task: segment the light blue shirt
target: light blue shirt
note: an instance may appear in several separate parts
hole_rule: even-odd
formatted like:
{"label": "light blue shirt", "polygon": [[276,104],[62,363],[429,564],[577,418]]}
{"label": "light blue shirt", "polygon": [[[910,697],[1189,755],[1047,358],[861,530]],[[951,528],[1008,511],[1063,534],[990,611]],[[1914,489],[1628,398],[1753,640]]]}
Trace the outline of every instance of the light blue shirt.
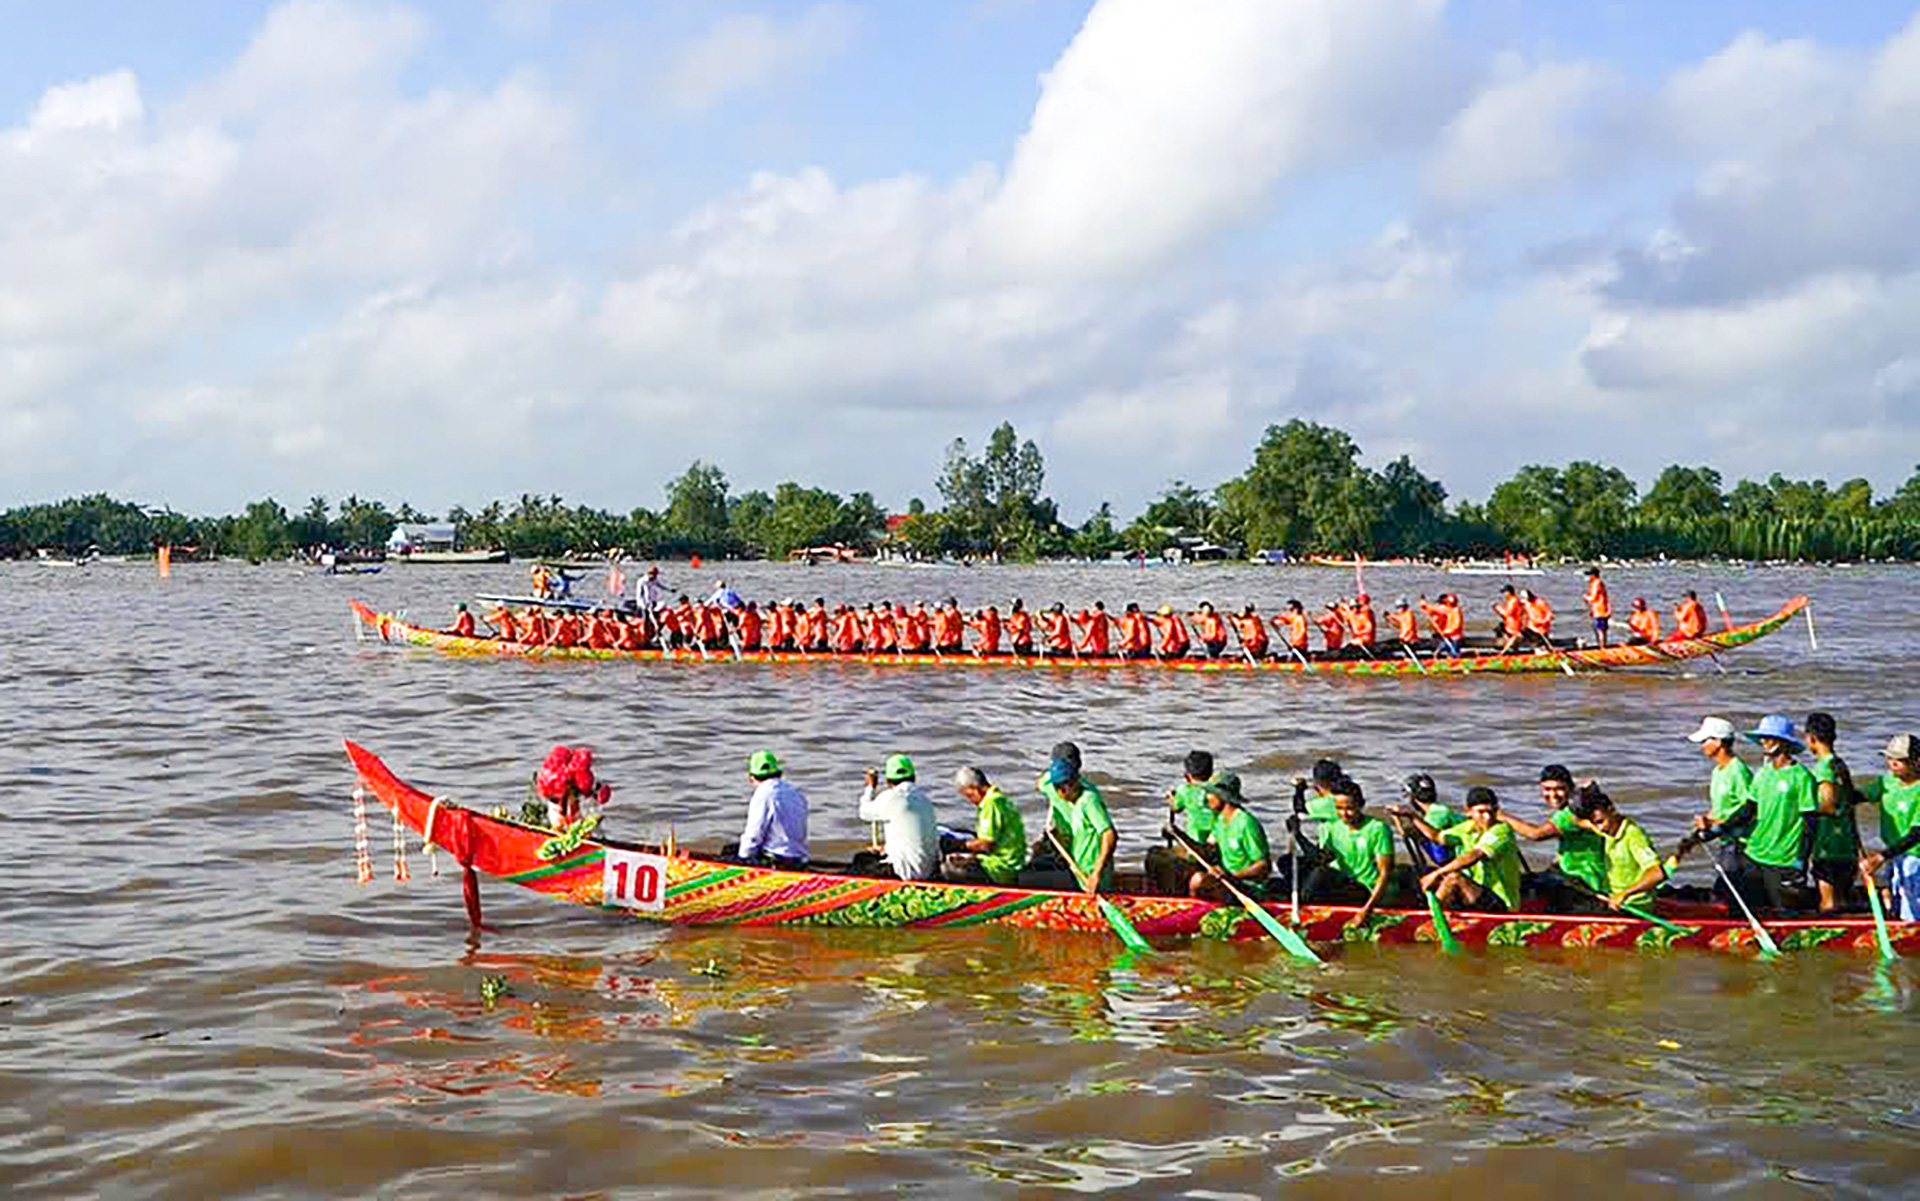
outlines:
{"label": "light blue shirt", "polygon": [[732,609],[742,608],[742,599],[736,591],[729,587],[717,588],[708,599],[707,604]]}
{"label": "light blue shirt", "polygon": [[777,776],[760,781],[751,797],[745,826],[736,852],[743,860],[763,853],[777,858],[801,861],[809,861],[808,832],[808,802],[801,790]]}

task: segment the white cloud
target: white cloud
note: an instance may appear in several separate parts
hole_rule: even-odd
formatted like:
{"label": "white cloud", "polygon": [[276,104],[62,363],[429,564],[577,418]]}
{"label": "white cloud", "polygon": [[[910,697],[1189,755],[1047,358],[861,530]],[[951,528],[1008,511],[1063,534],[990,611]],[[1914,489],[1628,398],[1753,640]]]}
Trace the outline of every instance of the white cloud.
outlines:
{"label": "white cloud", "polygon": [[757,14],[735,14],[720,18],[703,35],[683,48],[663,76],[662,91],[669,105],[688,112],[709,109],[733,94],[764,85],[780,75],[808,69],[845,51],[856,33],[857,20],[853,10],[842,3],[816,4],[788,21]]}
{"label": "white cloud", "polygon": [[1504,77],[1484,90],[1448,123],[1426,172],[1427,190],[1445,202],[1467,205],[1524,194],[1542,186],[1560,183],[1594,166],[1587,152],[1589,143],[1568,126],[1611,84],[1611,73],[1591,63],[1551,62],[1525,68],[1508,61],[1499,68]]}

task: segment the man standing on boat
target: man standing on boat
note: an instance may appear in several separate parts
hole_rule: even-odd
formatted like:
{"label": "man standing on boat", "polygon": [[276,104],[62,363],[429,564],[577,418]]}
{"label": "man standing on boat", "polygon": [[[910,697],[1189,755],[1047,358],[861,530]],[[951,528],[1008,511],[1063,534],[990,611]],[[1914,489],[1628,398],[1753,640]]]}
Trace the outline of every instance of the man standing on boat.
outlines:
{"label": "man standing on boat", "polygon": [[1920,740],[1909,734],[1899,734],[1890,739],[1884,750],[1887,772],[1866,782],[1859,792],[1865,801],[1880,805],[1880,828],[1883,850],[1866,854],[1859,863],[1863,873],[1869,877],[1888,865],[1888,881],[1896,900],[1898,919],[1909,922],[1920,920],[1920,856],[1913,852],[1920,847]]}
{"label": "man standing on boat", "polygon": [[1081,775],[1080,752],[1072,742],[1063,742],[1055,746],[1049,769],[1037,784],[1037,789],[1049,802],[1048,826],[1065,845],[1089,891],[1112,889],[1113,881],[1113,856],[1118,838],[1099,789]]}
{"label": "man standing on boat", "polygon": [[1598,566],[1592,566],[1587,571],[1587,583],[1584,598],[1589,607],[1597,645],[1603,649],[1607,647],[1611,610],[1609,594]]}
{"label": "man standing on boat", "polygon": [[783,779],[783,768],[772,751],[761,750],[750,756],[747,775],[754,786],[743,831],[731,858],[739,862],[797,871],[809,863],[808,821],[809,805],[802,791]]}
{"label": "man standing on boat", "polygon": [[974,838],[965,842],[963,851],[945,855],[942,876],[949,881],[987,881],[1004,886],[1014,886],[1028,858],[1024,825],[1017,808],[1002,790],[990,783],[984,772],[974,767],[962,767],[955,772],[954,785],[959,795],[979,808]]}
{"label": "man standing on boat", "polygon": [[666,604],[669,594],[668,586],[661,578],[657,565],[650,565],[649,569],[636,585],[635,592],[636,605],[642,610],[655,615],[656,621],[660,611]]}
{"label": "man standing on boat", "polygon": [[1756,889],[1765,908],[1778,912],[1789,909],[1789,889],[1801,876],[1802,813],[1817,810],[1817,785],[1810,771],[1793,758],[1804,748],[1795,735],[1792,720],[1781,714],[1766,715],[1746,736],[1761,746],[1766,762],[1753,777],[1750,794],[1733,814],[1706,833],[1711,834],[1722,828],[1747,829],[1746,858],[1752,870],[1740,887]]}
{"label": "man standing on boat", "polygon": [[885,823],[883,855],[894,876],[902,880],[931,880],[939,877],[940,858],[938,829],[931,803],[915,781],[915,768],[909,756],[897,753],[889,757],[884,766],[886,789],[879,789],[880,774],[869,768],[858,811],[862,821]]}
{"label": "man standing on boat", "polygon": [[1846,908],[1855,882],[1860,851],[1853,807],[1856,794],[1848,764],[1834,750],[1838,724],[1830,713],[1815,710],[1805,721],[1806,741],[1815,761],[1809,766],[1816,782],[1817,811],[1802,817],[1812,828],[1806,838],[1809,875],[1818,892],[1818,910],[1825,915]]}

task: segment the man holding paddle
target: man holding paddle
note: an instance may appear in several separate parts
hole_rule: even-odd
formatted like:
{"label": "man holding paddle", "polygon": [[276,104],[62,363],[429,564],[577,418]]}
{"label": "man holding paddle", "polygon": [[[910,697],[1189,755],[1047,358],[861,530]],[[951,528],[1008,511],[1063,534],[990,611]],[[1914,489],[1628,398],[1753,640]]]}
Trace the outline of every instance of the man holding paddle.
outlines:
{"label": "man holding paddle", "polygon": [[1920,844],[1920,740],[1909,734],[1899,734],[1890,739],[1885,748],[1886,773],[1865,782],[1858,791],[1865,801],[1880,805],[1880,828],[1883,850],[1866,854],[1860,861],[1861,872],[1869,879],[1884,866],[1888,868],[1888,882],[1896,898],[1897,915],[1901,921],[1920,921],[1920,856],[1913,853]]}
{"label": "man holding paddle", "polygon": [[1386,822],[1364,813],[1365,797],[1358,783],[1344,777],[1333,785],[1333,801],[1338,820],[1321,825],[1321,844],[1326,857],[1307,878],[1303,891],[1307,900],[1327,904],[1362,903],[1362,908],[1347,924],[1363,927],[1378,905],[1391,891],[1395,856],[1393,834]]}
{"label": "man holding paddle", "polygon": [[1512,829],[1500,820],[1498,797],[1490,787],[1476,786],[1469,789],[1465,801],[1469,819],[1438,831],[1419,818],[1411,819],[1421,835],[1444,845],[1460,847],[1454,858],[1420,877],[1421,889],[1434,894],[1444,907],[1495,913],[1511,913],[1519,911],[1521,864]]}
{"label": "man holding paddle", "polygon": [[[1214,820],[1208,842],[1218,850],[1220,871],[1233,880],[1242,891],[1258,897],[1273,872],[1272,858],[1264,827],[1245,807],[1239,776],[1232,772],[1219,772],[1201,786]],[[1188,882],[1188,895],[1223,902],[1235,900],[1228,886],[1203,867],[1191,875]]]}
{"label": "man holding paddle", "polygon": [[1048,771],[1036,782],[1037,791],[1049,801],[1048,828],[1064,842],[1086,892],[1109,891],[1113,888],[1113,856],[1118,838],[1099,789],[1081,775],[1080,753],[1076,745],[1067,741],[1056,745]]}

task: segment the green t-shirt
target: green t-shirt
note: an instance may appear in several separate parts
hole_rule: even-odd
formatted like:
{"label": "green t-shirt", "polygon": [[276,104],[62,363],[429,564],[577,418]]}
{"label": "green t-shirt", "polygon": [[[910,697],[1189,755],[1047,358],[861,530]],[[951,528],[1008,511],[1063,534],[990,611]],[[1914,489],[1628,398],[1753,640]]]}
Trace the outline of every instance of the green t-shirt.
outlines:
{"label": "green t-shirt", "polygon": [[1579,879],[1598,892],[1610,891],[1605,886],[1609,870],[1608,851],[1604,838],[1577,823],[1570,809],[1563,808],[1553,812],[1549,822],[1560,834],[1557,864],[1563,875]]}
{"label": "green t-shirt", "polygon": [[1394,854],[1394,842],[1391,829],[1384,820],[1365,816],[1359,829],[1350,828],[1344,821],[1336,821],[1323,829],[1325,845],[1334,858],[1333,862],[1339,871],[1371,890],[1379,876],[1378,857],[1386,856],[1391,864]]}
{"label": "green t-shirt", "polygon": [[1426,807],[1424,819],[1426,824],[1438,832],[1467,819],[1465,814],[1456,812],[1444,804],[1436,802]]}
{"label": "green t-shirt", "polygon": [[1783,768],[1765,765],[1754,775],[1752,787],[1758,815],[1747,843],[1747,854],[1752,860],[1765,866],[1787,868],[1798,866],[1803,813],[1817,808],[1817,792],[1813,775],[1801,764],[1794,762]]}
{"label": "green t-shirt", "polygon": [[[1635,884],[1649,868],[1658,864],[1659,859],[1643,829],[1631,820],[1623,820],[1616,833],[1603,839],[1607,869],[1606,893],[1610,895],[1621,892]],[[1648,889],[1631,895],[1630,899],[1644,899]]]}
{"label": "green t-shirt", "polygon": [[[1042,779],[1038,790],[1049,800],[1049,824],[1065,825],[1069,832],[1069,853],[1082,872],[1092,871],[1100,856],[1100,845],[1103,833],[1114,829],[1100,792],[1092,783],[1083,778],[1080,783],[1081,793],[1077,801],[1067,802],[1052,784]],[[1113,868],[1110,860],[1107,869],[1097,884],[1104,890],[1110,888],[1113,882]]]}
{"label": "green t-shirt", "polygon": [[1889,772],[1866,782],[1859,790],[1864,799],[1880,806],[1880,834],[1884,846],[1889,846],[1906,836],[1920,817],[1920,780],[1905,784]]}
{"label": "green t-shirt", "polygon": [[1174,795],[1184,815],[1186,832],[1197,842],[1208,842],[1217,819],[1207,803],[1207,795],[1202,784],[1185,782],[1174,789]]}
{"label": "green t-shirt", "polygon": [[1332,795],[1325,796],[1309,796],[1306,800],[1306,816],[1312,819],[1324,822],[1338,821],[1338,815]]}
{"label": "green t-shirt", "polygon": [[1512,911],[1519,911],[1521,866],[1519,853],[1512,829],[1503,822],[1496,821],[1484,832],[1477,832],[1469,819],[1439,831],[1442,843],[1460,846],[1461,851],[1478,848],[1485,856],[1466,870],[1469,878],[1495,895]]}
{"label": "green t-shirt", "polygon": [[1716,823],[1723,821],[1743,806],[1751,796],[1753,773],[1746,761],[1734,757],[1725,764],[1714,768],[1710,778],[1710,819]]}
{"label": "green t-shirt", "polygon": [[976,839],[991,842],[992,849],[979,857],[979,864],[993,882],[1004,885],[1013,885],[1021,868],[1025,865],[1028,851],[1024,826],[1016,805],[997,787],[990,787],[980,804],[975,833]]}
{"label": "green t-shirt", "polygon": [[1260,822],[1246,809],[1238,809],[1231,820],[1216,823],[1211,840],[1220,848],[1221,868],[1229,874],[1235,875],[1263,859],[1270,859],[1269,845],[1265,831]]}
{"label": "green t-shirt", "polygon": [[[1821,814],[1817,819],[1811,858],[1820,861],[1853,861],[1859,857],[1851,796],[1839,795],[1839,812],[1833,815]],[[1811,772],[1816,782],[1815,808],[1817,808],[1817,785],[1823,782],[1833,784],[1838,792],[1841,788],[1835,768],[1835,756],[1828,754],[1819,757],[1811,766]]]}

